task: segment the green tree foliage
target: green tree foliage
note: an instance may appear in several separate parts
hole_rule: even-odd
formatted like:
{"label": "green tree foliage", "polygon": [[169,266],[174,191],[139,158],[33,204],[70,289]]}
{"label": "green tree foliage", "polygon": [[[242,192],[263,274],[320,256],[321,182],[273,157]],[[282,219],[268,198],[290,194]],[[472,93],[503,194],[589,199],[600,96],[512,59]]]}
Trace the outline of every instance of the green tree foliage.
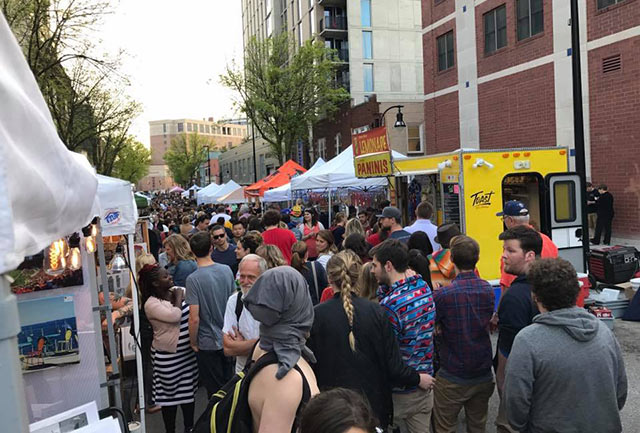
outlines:
{"label": "green tree foliage", "polygon": [[165,154],[164,159],[173,178],[176,183],[182,186],[187,186],[194,182],[197,173],[202,164],[207,161],[207,150],[205,147],[213,148],[213,143],[208,137],[202,136],[195,132],[188,135],[183,133],[173,139],[169,148]]}
{"label": "green tree foliage", "polygon": [[114,164],[113,171],[114,176],[123,179],[127,180],[134,184],[138,183],[142,178],[148,174],[151,160],[151,152],[140,142],[129,136],[126,141],[125,147],[119,152]]}
{"label": "green tree foliage", "polygon": [[0,0],[0,8],[20,45],[48,106],[59,135],[69,150],[85,153],[98,172],[110,176],[118,156],[127,146],[130,125],[140,112],[141,106],[126,95],[128,81],[118,70],[122,51],[112,58],[105,55],[95,56],[97,49],[91,41],[96,36],[103,18],[112,11],[109,2],[86,0]]}
{"label": "green tree foliage", "polygon": [[281,164],[290,156],[298,140],[307,141],[309,127],[319,119],[333,113],[341,102],[348,100],[349,94],[345,89],[335,85],[334,80],[337,67],[335,50],[328,49],[320,41],[307,41],[300,47],[294,47],[285,32],[262,41],[255,38],[251,39],[245,48],[244,67],[234,61],[227,66],[226,73],[220,77],[221,83],[236,93],[235,105],[249,118],[259,134],[269,143],[272,155],[278,159]]}

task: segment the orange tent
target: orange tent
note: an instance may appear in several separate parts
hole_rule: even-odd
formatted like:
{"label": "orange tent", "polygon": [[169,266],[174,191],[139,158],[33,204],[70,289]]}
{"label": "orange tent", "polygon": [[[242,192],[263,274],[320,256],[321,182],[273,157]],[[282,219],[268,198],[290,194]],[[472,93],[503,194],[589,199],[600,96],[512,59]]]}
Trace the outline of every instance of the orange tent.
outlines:
{"label": "orange tent", "polygon": [[265,191],[281,186],[290,182],[292,177],[308,171],[293,160],[289,160],[275,171],[269,175],[255,183],[245,188],[245,195],[248,197],[262,197]]}

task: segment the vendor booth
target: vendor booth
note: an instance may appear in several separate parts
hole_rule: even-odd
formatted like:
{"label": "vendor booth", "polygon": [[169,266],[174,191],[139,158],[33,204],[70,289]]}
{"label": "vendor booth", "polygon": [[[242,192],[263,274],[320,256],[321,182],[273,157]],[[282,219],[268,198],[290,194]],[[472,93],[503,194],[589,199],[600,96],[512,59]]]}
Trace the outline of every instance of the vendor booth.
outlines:
{"label": "vendor booth", "polygon": [[262,179],[246,188],[245,191],[246,196],[255,198],[264,196],[264,193],[270,189],[276,188],[288,183],[294,178],[306,172],[307,170],[292,160],[288,160],[274,172]]}
{"label": "vendor booth", "polygon": [[[284,185],[265,191],[263,198],[263,202],[281,202],[288,201],[292,199],[291,192],[291,183],[289,182]],[[323,166],[326,162],[320,157],[309,170],[304,173],[299,175],[298,178],[306,177],[311,175],[319,168]]]}
{"label": "vendor booth", "polygon": [[226,183],[222,185],[214,192],[210,193],[206,193],[199,197],[199,204],[217,204],[219,199],[227,195],[241,187],[241,186],[234,181],[231,180]]}
{"label": "vendor booth", "polygon": [[463,232],[477,240],[482,248],[478,269],[483,278],[492,279],[500,277],[499,258],[503,247],[497,236],[504,230],[503,222],[495,214],[501,211],[505,202],[511,200],[519,200],[526,205],[533,225],[552,238],[558,247],[560,256],[570,261],[579,272],[584,272],[581,233],[581,186],[578,174],[568,173],[568,150],[564,147],[496,150],[470,150],[462,149],[446,153],[393,161],[398,207],[404,211],[406,221],[412,220],[418,203],[425,200],[433,204],[437,223],[457,223]]}
{"label": "vendor booth", "polygon": [[240,186],[232,191],[218,198],[216,201],[219,204],[236,204],[245,203],[246,201],[244,188]]}
{"label": "vendor booth", "polygon": [[208,197],[215,195],[224,185],[214,184],[216,183],[211,183],[211,184],[199,190],[195,193],[198,205],[202,204],[207,203]]}

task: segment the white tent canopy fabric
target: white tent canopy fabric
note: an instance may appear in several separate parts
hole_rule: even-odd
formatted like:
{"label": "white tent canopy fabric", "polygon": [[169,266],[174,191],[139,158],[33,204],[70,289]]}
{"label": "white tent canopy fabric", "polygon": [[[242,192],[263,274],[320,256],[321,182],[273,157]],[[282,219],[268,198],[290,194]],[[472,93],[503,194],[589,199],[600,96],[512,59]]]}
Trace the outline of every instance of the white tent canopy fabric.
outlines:
{"label": "white tent canopy fabric", "polygon": [[196,196],[198,205],[205,203],[210,203],[204,201],[206,197],[211,196],[217,193],[225,184],[220,185],[218,184],[212,183],[196,192]]}
{"label": "white tent canopy fabric", "polygon": [[132,184],[127,181],[106,176],[98,175],[98,196],[100,204],[100,211],[101,225],[103,236],[111,236],[135,233],[136,224],[138,219],[138,212],[134,197]]}
{"label": "white tent canopy fabric", "polygon": [[[291,200],[291,182],[281,186],[267,191],[266,190],[262,201],[267,202],[278,202]],[[313,174],[316,170],[327,163],[320,157],[309,170],[295,178],[299,179],[304,178],[314,175]]]}
{"label": "white tent canopy fabric", "polygon": [[[341,153],[316,170],[310,175],[305,177],[301,176],[292,179],[291,184],[291,190],[319,189],[328,188],[368,188],[381,186],[385,186],[389,183],[385,177],[375,178],[358,178],[355,174],[354,159],[352,147],[351,145]],[[393,160],[404,159],[407,157],[397,152],[392,151]]]}
{"label": "white tent canopy fabric", "polygon": [[[202,196],[202,200],[201,202],[205,204],[210,203],[217,203],[218,199],[234,191],[241,186],[232,180],[224,184],[215,192],[211,194],[207,194]],[[198,199],[200,205],[200,200],[201,196],[199,194]]]}
{"label": "white tent canopy fabric", "polygon": [[0,243],[0,274],[16,268],[26,256],[36,254],[53,241],[71,233],[88,224],[93,217],[92,211],[98,183],[95,173],[84,156],[68,151],[58,136],[49,111],[33,75],[4,17],[0,14],[0,108],[0,141],[2,149],[0,153]]}
{"label": "white tent canopy fabric", "polygon": [[227,194],[217,199],[217,204],[238,204],[248,202],[244,194],[244,188],[239,186],[238,188]]}
{"label": "white tent canopy fabric", "polygon": [[189,197],[190,193],[190,191],[196,191],[196,192],[202,189],[202,188],[196,185],[193,185],[188,189],[181,193],[181,196],[185,198]]}

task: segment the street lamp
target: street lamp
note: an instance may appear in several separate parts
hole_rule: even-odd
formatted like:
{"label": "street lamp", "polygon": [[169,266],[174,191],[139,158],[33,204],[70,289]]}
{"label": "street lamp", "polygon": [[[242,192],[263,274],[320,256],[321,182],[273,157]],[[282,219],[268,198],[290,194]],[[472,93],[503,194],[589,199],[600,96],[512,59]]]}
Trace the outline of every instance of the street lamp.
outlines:
{"label": "street lamp", "polygon": [[407,126],[403,119],[403,114],[400,109],[405,107],[402,105],[395,105],[389,107],[383,112],[381,116],[381,122],[383,127],[385,123],[385,117],[386,113],[392,109],[396,108],[398,109],[398,113],[396,115],[396,122],[394,123],[394,127],[397,128],[401,127],[405,127]]}

